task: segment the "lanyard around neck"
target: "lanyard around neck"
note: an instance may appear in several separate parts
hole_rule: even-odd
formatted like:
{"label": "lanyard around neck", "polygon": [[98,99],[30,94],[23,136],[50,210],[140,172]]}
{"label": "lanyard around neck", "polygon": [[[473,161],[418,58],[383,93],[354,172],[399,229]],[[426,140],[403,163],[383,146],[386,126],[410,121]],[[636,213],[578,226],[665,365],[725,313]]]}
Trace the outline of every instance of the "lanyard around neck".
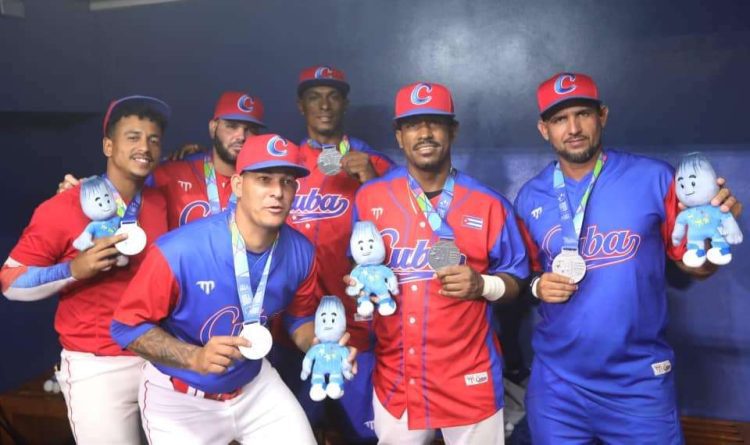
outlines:
{"label": "lanyard around neck", "polygon": [[455,239],[454,232],[447,222],[447,213],[454,196],[455,178],[457,172],[455,168],[451,168],[438,201],[437,207],[433,206],[430,200],[412,175],[407,173],[409,187],[419,207],[423,213],[433,231],[442,239]]}
{"label": "lanyard around neck", "polygon": [[252,287],[248,262],[246,245],[240,233],[235,220],[235,211],[228,211],[228,219],[232,243],[234,270],[237,289],[245,323],[252,323],[259,322],[269,275],[273,254],[277,245],[278,236],[271,247],[267,252],[268,254],[260,281],[257,288],[254,293]]}
{"label": "lanyard around neck", "polygon": [[341,141],[338,145],[338,147],[334,144],[322,144],[315,140],[311,138],[307,138],[307,144],[314,148],[323,150],[332,149],[338,148],[338,150],[342,155],[346,155],[350,150],[350,144],[348,136],[344,135]]}
{"label": "lanyard around neck", "polygon": [[555,164],[555,168],[553,176],[553,185],[558,204],[563,238],[563,249],[578,250],[578,242],[583,222],[586,207],[594,185],[600,175],[606,160],[606,155],[600,153],[595,165],[588,185],[574,214],[571,213],[571,207],[565,184],[564,178],[558,162]]}
{"label": "lanyard around neck", "polygon": [[130,203],[126,205],[124,200],[119,193],[113,184],[106,175],[102,176],[105,181],[111,190],[115,202],[117,206],[117,215],[121,217],[123,223],[129,223],[136,222],[140,211],[141,203],[141,191],[139,190],[133,198]]}
{"label": "lanyard around neck", "polygon": [[[223,211],[220,201],[217,183],[216,170],[212,160],[211,154],[205,154],[203,162],[203,169],[210,212],[211,215],[215,215]],[[228,200],[230,206],[237,200],[233,193]]]}

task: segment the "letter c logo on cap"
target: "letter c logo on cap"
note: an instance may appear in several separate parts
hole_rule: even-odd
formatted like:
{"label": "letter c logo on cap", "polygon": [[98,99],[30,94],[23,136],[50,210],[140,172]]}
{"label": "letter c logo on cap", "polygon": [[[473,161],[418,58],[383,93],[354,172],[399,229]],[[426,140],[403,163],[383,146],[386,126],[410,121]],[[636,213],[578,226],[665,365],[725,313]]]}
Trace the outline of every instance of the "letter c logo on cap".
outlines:
{"label": "letter c logo on cap", "polygon": [[432,96],[430,94],[432,91],[432,85],[424,83],[419,83],[421,84],[416,85],[412,91],[410,99],[412,104],[419,106],[424,105],[428,103],[432,100]]}
{"label": "letter c logo on cap", "polygon": [[322,66],[316,69],[314,77],[317,79],[324,78],[332,78],[333,76],[333,71],[330,67],[324,66]]}
{"label": "letter c logo on cap", "polygon": [[254,110],[254,99],[247,95],[242,95],[238,100],[237,105],[238,109],[246,113],[252,113]]}
{"label": "letter c logo on cap", "polygon": [[273,136],[267,143],[267,151],[272,155],[278,157],[282,157],[287,155],[288,151],[286,148],[288,144],[288,141],[278,136]]}
{"label": "letter c logo on cap", "polygon": [[573,92],[577,88],[575,82],[576,76],[570,73],[566,73],[560,75],[556,80],[554,86],[554,90],[558,95],[562,95],[567,94]]}

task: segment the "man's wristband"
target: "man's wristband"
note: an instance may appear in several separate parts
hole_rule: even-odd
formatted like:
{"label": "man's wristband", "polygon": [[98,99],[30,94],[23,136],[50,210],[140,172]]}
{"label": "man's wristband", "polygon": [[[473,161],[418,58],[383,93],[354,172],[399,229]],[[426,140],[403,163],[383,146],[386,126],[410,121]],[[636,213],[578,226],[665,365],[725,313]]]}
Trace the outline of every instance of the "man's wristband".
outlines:
{"label": "man's wristband", "polygon": [[541,274],[537,275],[535,275],[532,279],[530,283],[530,287],[531,293],[534,297],[538,299],[540,298],[538,294],[538,285],[541,279]]}
{"label": "man's wristband", "polygon": [[496,301],[503,297],[506,291],[506,287],[504,282],[502,278],[498,276],[494,275],[488,275],[482,274],[483,282],[483,287],[482,296],[487,300],[491,302]]}

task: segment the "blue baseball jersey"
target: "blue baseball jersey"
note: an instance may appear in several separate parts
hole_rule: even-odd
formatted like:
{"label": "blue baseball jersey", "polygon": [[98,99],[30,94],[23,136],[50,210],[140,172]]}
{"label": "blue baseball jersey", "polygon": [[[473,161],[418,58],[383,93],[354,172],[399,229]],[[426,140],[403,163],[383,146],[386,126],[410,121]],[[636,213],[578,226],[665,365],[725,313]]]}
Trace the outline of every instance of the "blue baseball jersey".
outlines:
{"label": "blue baseball jersey", "polygon": [[[587,265],[587,274],[568,302],[561,304],[542,303],[539,308],[541,319],[532,338],[536,357],[561,378],[591,392],[603,403],[619,409],[632,410],[635,406],[642,415],[660,413],[674,408],[674,392],[671,371],[673,351],[666,341],[667,307],[665,273],[665,260],[667,255],[673,259],[681,258],[685,246],[671,247],[671,234],[678,211],[672,167],[661,161],[609,149],[603,169],[591,193],[580,234],[579,250]],[[550,271],[552,262],[563,246],[558,203],[553,187],[554,162],[522,187],[515,202],[516,213],[526,227],[533,264],[536,270]],[[571,208],[577,207],[591,179],[590,173],[579,181],[564,178]]]}
{"label": "blue baseball jersey", "polygon": [[[200,346],[206,344],[215,335],[239,335],[244,320],[237,290],[232,253],[231,237],[228,225],[229,210],[175,230],[160,238],[149,252],[141,268],[129,285],[115,313],[112,328],[113,338],[124,348],[147,331],[157,325],[181,341]],[[317,264],[313,247],[301,234],[285,224],[281,229],[276,249],[273,255],[261,316],[263,322],[285,310],[290,318],[289,331],[293,332],[302,323],[313,320],[317,302]],[[201,375],[193,371],[155,364],[161,372],[180,379],[191,386],[208,393],[223,393],[235,390],[250,382],[259,372],[262,361],[242,359],[222,374]],[[257,289],[268,255],[247,253],[253,289]]]}

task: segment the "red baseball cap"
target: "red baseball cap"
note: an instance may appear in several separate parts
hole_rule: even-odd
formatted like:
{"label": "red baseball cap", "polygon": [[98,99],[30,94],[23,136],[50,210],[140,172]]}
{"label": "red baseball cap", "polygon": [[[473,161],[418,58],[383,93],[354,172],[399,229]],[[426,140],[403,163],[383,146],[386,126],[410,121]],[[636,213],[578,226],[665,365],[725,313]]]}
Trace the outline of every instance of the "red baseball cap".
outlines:
{"label": "red baseball cap", "polygon": [[216,105],[213,119],[217,119],[234,120],[250,122],[258,125],[262,127],[267,127],[263,121],[264,117],[264,105],[260,98],[241,92],[229,91],[223,93],[219,99]]}
{"label": "red baseball cap", "polygon": [[401,88],[396,95],[395,106],[395,120],[411,116],[422,115],[442,115],[455,117],[453,100],[450,91],[443,85],[435,83],[421,82],[413,83]]}
{"label": "red baseball cap", "polygon": [[562,72],[554,75],[539,85],[537,93],[537,98],[540,115],[545,113],[553,107],[569,100],[576,99],[584,99],[601,103],[598,92],[598,89],[593,79],[587,74]]}
{"label": "red baseball cap", "polygon": [[345,78],[344,72],[335,68],[328,66],[319,65],[307,68],[301,71],[297,90],[298,96],[301,97],[304,91],[308,88],[315,86],[328,86],[336,88],[340,90],[344,96],[347,96],[350,89],[350,87]]}
{"label": "red baseball cap", "polygon": [[165,122],[168,121],[171,114],[171,108],[163,101],[154,97],[139,95],[135,95],[131,96],[128,96],[114,100],[111,102],[106,112],[103,122],[103,133],[106,138],[108,128],[110,124],[110,120],[114,112],[119,108],[127,104],[130,105],[135,105],[139,104],[144,105],[163,117]]}
{"label": "red baseball cap", "polygon": [[310,171],[301,164],[299,147],[292,142],[276,134],[265,134],[263,135],[253,136],[246,139],[236,161],[236,173],[240,174],[244,172],[262,170],[275,167],[286,167],[294,169],[296,177],[304,177],[309,175]]}

